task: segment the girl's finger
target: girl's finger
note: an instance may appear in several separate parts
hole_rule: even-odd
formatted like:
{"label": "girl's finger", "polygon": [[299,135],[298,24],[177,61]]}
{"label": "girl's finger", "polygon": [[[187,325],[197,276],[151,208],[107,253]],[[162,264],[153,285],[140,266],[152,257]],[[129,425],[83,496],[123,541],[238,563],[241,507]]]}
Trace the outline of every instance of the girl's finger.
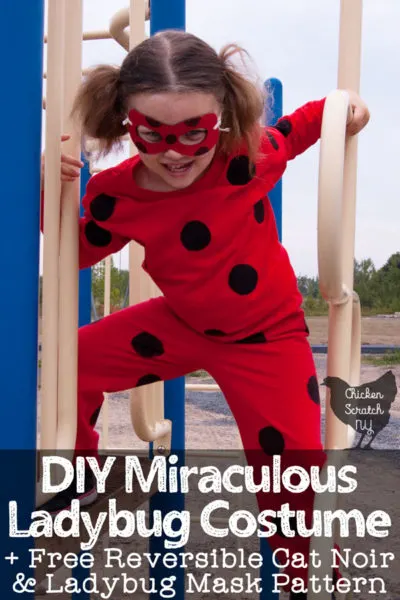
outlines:
{"label": "girl's finger", "polygon": [[73,167],[62,166],[61,171],[62,175],[73,177],[78,177],[80,173],[80,171],[72,168]]}
{"label": "girl's finger", "polygon": [[71,136],[68,134],[63,134],[61,137],[61,141],[65,141],[69,140]]}
{"label": "girl's finger", "polygon": [[65,164],[68,164],[73,166],[80,167],[80,168],[84,166],[84,163],[81,161],[69,155],[66,155],[62,154],[61,157],[61,162]]}

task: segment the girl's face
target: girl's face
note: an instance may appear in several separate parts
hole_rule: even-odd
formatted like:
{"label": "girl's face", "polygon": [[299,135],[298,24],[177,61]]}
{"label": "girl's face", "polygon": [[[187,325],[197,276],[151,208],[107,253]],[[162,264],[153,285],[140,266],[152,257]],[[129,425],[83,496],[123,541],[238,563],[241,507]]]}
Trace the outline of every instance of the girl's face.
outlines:
{"label": "girl's face", "polygon": [[[199,92],[177,93],[166,92],[164,93],[143,93],[132,96],[127,106],[128,112],[133,109],[165,125],[173,125],[209,113],[220,115],[221,110],[217,100],[213,95]],[[208,152],[199,156],[189,156],[172,149],[156,154],[151,154],[139,152],[141,160],[147,169],[146,178],[146,187],[163,191],[171,191],[186,188],[202,176],[212,162],[216,150],[216,146]],[[155,130],[139,124],[137,131],[143,141],[149,144],[159,141],[159,135]],[[185,135],[184,144],[198,144],[204,139],[205,134],[204,130],[194,128]]]}

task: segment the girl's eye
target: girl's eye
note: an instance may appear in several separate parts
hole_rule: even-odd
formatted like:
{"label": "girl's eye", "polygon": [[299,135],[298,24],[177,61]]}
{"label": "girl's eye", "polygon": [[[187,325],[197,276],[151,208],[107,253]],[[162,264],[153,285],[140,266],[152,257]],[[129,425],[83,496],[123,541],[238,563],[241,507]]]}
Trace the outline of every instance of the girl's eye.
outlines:
{"label": "girl's eye", "polygon": [[181,136],[180,137],[180,142],[187,145],[200,143],[205,139],[207,132],[206,130],[202,129],[198,129],[196,130],[192,130]]}
{"label": "girl's eye", "polygon": [[160,142],[162,140],[162,136],[158,133],[154,131],[146,130],[142,130],[140,127],[137,132],[140,138],[147,142],[152,143]]}

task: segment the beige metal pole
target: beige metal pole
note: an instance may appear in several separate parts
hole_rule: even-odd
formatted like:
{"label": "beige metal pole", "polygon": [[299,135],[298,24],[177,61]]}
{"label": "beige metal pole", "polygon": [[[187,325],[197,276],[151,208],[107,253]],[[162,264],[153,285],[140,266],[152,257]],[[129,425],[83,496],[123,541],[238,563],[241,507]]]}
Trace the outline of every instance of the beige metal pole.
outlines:
{"label": "beige metal pole", "polygon": [[[94,41],[108,39],[112,39],[112,37],[109,31],[105,30],[93,30],[95,31],[84,32],[82,37],[83,41]],[[48,43],[48,38],[46,34],[44,37],[44,43]]]}
{"label": "beige metal pole", "polygon": [[[330,315],[328,337],[328,351],[327,370],[328,374],[340,377],[352,385],[359,385],[359,373],[350,372],[352,344],[346,340],[352,339],[353,305],[353,280],[355,232],[356,198],[357,164],[357,136],[353,136],[346,139],[343,179],[342,213],[341,230],[342,240],[341,269],[344,285],[351,295],[348,302],[338,305],[332,304],[330,308]],[[341,0],[341,10],[339,55],[338,82],[339,89],[351,89],[359,92],[360,83],[361,45],[362,23],[362,0]],[[334,414],[330,405],[330,390],[327,388],[326,405],[326,435],[325,444],[327,448],[348,448],[348,429]],[[355,378],[350,382],[350,374]]]}
{"label": "beige metal pole", "polygon": [[54,0],[49,3],[48,20],[48,39],[47,66],[49,78],[47,84],[47,99],[45,147],[44,216],[43,269],[43,306],[42,329],[42,386],[40,432],[42,450],[56,450],[58,375],[58,317],[59,301],[58,297],[59,265],[60,199],[61,190],[60,173],[63,95],[64,34],[64,0]]}
{"label": "beige metal pole", "polygon": [[[75,448],[77,424],[77,359],[78,329],[78,288],[79,266],[79,223],[80,181],[78,177],[74,182],[63,183],[61,207],[59,305],[59,333],[58,424],[57,433],[58,447],[63,450]],[[70,115],[75,97],[81,82],[82,54],[82,0],[68,0],[65,10],[64,24],[66,33],[65,40],[64,69],[64,131],[69,132],[72,138],[65,143],[65,152],[79,160],[81,147],[80,142],[80,132],[71,120]]]}
{"label": "beige metal pole", "polygon": [[[107,256],[105,260],[105,268],[104,291],[104,317],[110,315],[110,307],[111,285],[111,256]],[[102,436],[101,443],[103,449],[107,449],[109,445],[109,401],[108,394],[104,392],[104,400],[102,408]]]}
{"label": "beige metal pole", "polygon": [[[117,12],[112,18],[110,22],[110,33],[113,38],[127,51],[129,51],[130,43],[130,35],[124,30],[129,27],[129,23],[130,13],[129,8],[124,8]],[[144,12],[143,17],[144,19]]]}
{"label": "beige metal pole", "polygon": [[[322,282],[322,291],[329,302],[329,318],[327,375],[341,378],[354,387],[359,384],[360,372],[361,342],[360,324],[361,320],[359,300],[353,289],[357,162],[357,137],[345,138],[347,101],[340,92],[335,92],[328,99],[324,115],[323,132],[321,138],[320,177],[319,224],[324,231],[319,230],[319,264],[324,268],[320,275]],[[338,88],[359,91],[360,79],[362,17],[362,0],[341,0]],[[351,446],[354,433],[336,417],[331,408],[331,391],[326,387],[326,426],[325,445],[328,457],[322,476],[323,481],[329,466],[334,466],[337,472],[346,459],[345,449]],[[335,539],[312,537],[309,551],[315,552],[319,560],[319,567],[310,561],[308,577],[332,576],[332,550]],[[334,512],[338,507],[338,495],[326,493],[315,497],[314,510]],[[330,600],[331,596],[325,589],[317,593],[311,589],[308,594],[309,600]],[[329,250],[336,260],[330,261]],[[328,452],[337,449],[342,452]]]}

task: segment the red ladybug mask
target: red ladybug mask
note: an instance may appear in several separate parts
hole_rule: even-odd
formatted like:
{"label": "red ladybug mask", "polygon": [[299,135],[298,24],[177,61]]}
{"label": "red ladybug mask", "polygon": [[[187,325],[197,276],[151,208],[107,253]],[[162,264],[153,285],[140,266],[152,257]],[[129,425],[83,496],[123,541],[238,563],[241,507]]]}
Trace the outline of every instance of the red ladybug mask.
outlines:
{"label": "red ladybug mask", "polygon": [[[220,121],[217,115],[212,113],[189,119],[173,125],[167,125],[157,121],[133,109],[128,114],[128,118],[122,123],[127,126],[131,139],[141,153],[156,154],[165,152],[171,149],[183,155],[192,156],[200,156],[210,151],[218,142],[220,131]],[[139,132],[139,126],[145,126],[148,132]]]}

